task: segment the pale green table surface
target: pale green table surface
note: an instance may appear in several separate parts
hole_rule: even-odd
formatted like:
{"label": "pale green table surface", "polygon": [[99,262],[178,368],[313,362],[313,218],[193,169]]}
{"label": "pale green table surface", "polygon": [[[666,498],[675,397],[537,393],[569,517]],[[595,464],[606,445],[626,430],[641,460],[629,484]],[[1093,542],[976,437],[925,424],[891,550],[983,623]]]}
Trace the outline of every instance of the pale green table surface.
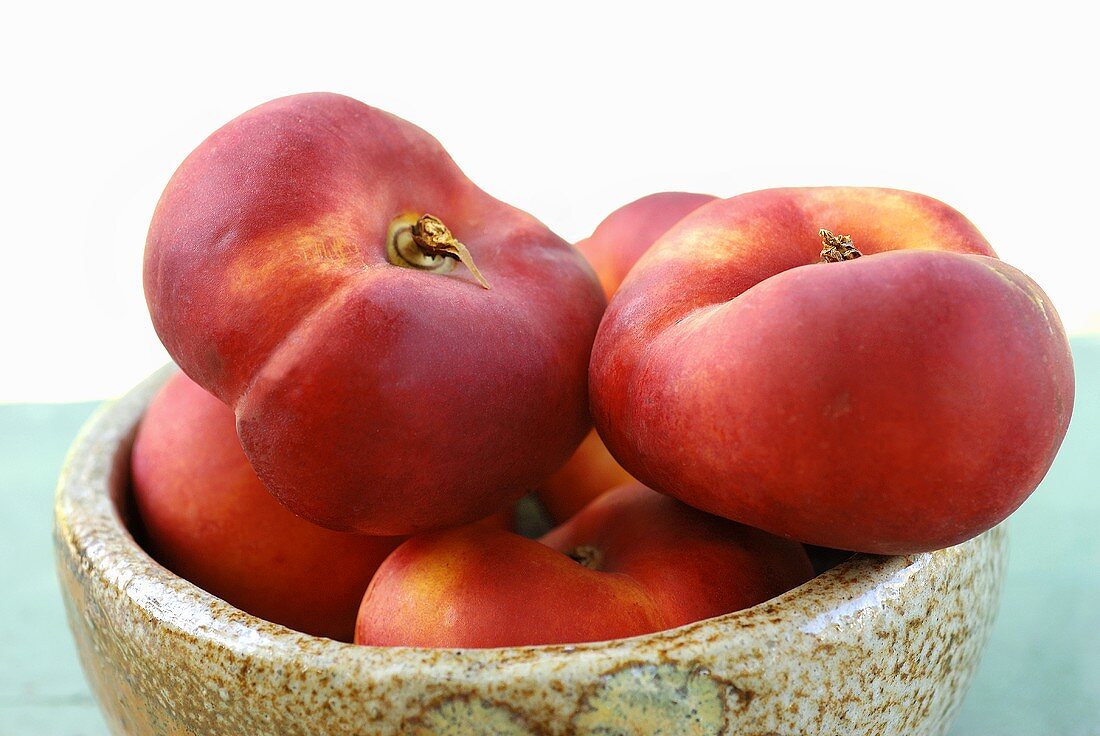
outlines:
{"label": "pale green table surface", "polygon": [[[1000,613],[975,682],[951,734],[955,736],[1100,736],[1100,479],[1100,340],[1074,341],[1078,386],[1075,410],[1069,434],[1047,479],[1010,521],[1010,563]],[[68,445],[95,404],[0,405],[0,650],[0,736],[91,736],[107,733],[81,672],[63,613],[52,563],[51,530],[53,486]]]}

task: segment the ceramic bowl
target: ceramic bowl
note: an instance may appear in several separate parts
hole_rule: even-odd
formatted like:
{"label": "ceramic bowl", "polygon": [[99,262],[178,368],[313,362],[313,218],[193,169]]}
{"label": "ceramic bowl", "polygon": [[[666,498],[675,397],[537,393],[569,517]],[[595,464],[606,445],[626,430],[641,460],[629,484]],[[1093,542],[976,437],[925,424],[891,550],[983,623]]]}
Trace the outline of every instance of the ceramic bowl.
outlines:
{"label": "ceramic bowl", "polygon": [[1000,527],[959,546],[931,553],[894,557],[857,556],[783,595],[755,607],[661,633],[622,640],[577,645],[470,650],[359,647],[305,635],[250,616],[167,571],[145,553],[128,531],[128,462],[133,433],[150,398],[169,373],[163,371],[96,413],[76,439],[60,479],[56,502],[56,560],[67,612],[84,670],[114,735],[138,736],[443,734],[558,735],[864,734],[933,735],[945,733],[970,682],[994,616],[1004,568],[1005,536]]}

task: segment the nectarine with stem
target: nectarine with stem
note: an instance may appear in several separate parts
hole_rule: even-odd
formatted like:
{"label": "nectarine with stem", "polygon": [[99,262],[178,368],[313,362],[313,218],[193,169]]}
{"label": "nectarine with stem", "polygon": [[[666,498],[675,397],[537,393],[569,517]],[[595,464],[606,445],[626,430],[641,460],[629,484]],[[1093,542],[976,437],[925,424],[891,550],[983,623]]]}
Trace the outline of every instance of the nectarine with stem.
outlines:
{"label": "nectarine with stem", "polygon": [[1049,468],[1068,427],[1074,394],[1072,362],[1066,335],[1051,301],[1032,279],[1000,260],[974,225],[951,207],[926,196],[897,190],[837,187],[761,191],[703,205],[674,226],[639,260],[610,302],[594,346],[590,372],[592,405],[598,430],[616,459],[638,480],[701,509],[811,544],[885,554],[919,552],[959,543],[1002,521],[1028,497]]}
{"label": "nectarine with stem", "polygon": [[471,648],[582,642],[625,637],[671,628],[759,603],[797,586],[812,576],[812,567],[802,545],[696,510],[633,482],[602,495],[575,516],[537,541],[476,525],[415,536],[404,543],[383,563],[363,599],[356,627],[357,644]]}
{"label": "nectarine with stem", "polygon": [[403,120],[339,94],[306,94],[277,99],[247,112],[211,135],[183,162],[170,181],[153,215],[144,256],[145,292],[155,328],[172,357],[190,377],[234,409],[243,450],[267,488],[292,512],[331,529],[376,534],[401,534],[473,521],[501,509],[549,476],[567,459],[591,427],[587,393],[587,362],[605,300],[593,271],[576,251],[534,218],[489,196],[467,179],[434,138]]}

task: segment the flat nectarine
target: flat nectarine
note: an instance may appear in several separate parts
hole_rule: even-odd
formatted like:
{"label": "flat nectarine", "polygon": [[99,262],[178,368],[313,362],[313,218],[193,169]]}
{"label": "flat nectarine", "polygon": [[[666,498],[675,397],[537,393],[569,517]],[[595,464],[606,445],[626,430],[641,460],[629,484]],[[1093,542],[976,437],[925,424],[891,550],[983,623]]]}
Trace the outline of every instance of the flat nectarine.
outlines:
{"label": "flat nectarine", "polygon": [[566,460],[592,426],[587,405],[587,367],[591,346],[605,302],[596,277],[580,255],[536,219],[489,196],[469,181],[435,140],[416,126],[344,96],[304,94],[271,101],[234,119],[203,142],[176,171],[156,208],[147,240],[144,269],[146,296],[155,327],[170,354],[187,374],[234,409],[242,446],[263,482],[285,506],[305,518],[333,529],[378,534],[399,534],[472,521],[495,512],[546,478]]}
{"label": "flat nectarine", "polygon": [[1065,332],[1049,299],[1029,277],[998,259],[989,244],[965,217],[939,201],[917,194],[886,189],[812,188],[761,191],[703,205],[674,226],[640,259],[607,308],[593,351],[590,375],[593,412],[599,432],[616,459],[639,480],[701,509],[808,543],[867,552],[910,553],[959,543],[1000,522],[1026,499],[1048,470],[1068,426],[1074,395],[1072,362]]}

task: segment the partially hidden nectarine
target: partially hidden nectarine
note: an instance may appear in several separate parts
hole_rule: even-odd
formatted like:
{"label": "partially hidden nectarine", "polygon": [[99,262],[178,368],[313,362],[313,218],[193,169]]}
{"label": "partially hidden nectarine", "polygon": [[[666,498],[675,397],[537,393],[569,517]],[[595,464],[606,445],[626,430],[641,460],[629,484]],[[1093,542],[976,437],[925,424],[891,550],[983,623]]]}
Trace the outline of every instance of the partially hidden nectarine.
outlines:
{"label": "partially hidden nectarine", "polygon": [[400,546],[381,567],[361,603],[355,638],[360,644],[441,647],[487,647],[579,642],[625,637],[666,629],[750,606],[799,585],[813,574],[802,545],[701,512],[634,482],[604,494],[570,520],[536,541],[514,534],[470,526],[415,536]]}
{"label": "partially hidden nectarine", "polygon": [[[607,297],[611,297],[634,264],[655,241],[674,224],[695,209],[715,199],[712,195],[681,192],[660,192],[643,197],[619,208],[605,218],[595,229],[591,236],[578,242],[576,246],[594,268]],[[592,430],[566,463],[540,487],[539,496],[551,516],[558,522],[566,520],[603,492],[633,479],[610,455],[596,431]]]}
{"label": "partially hidden nectarine", "polygon": [[250,467],[237,439],[232,411],[184,375],[176,373],[154,397],[138,429],[132,452],[133,496],[150,553],[172,571],[239,608],[257,616],[304,632],[346,641],[351,640],[359,602],[378,565],[403,539],[396,537],[373,537],[342,533],[318,527],[290,513],[268,493]]}
{"label": "partially hidden nectarine", "polygon": [[609,300],[637,261],[660,236],[694,210],[716,199],[713,195],[683,192],[659,192],[642,197],[617,209],[600,222],[589,237],[577,242],[576,247],[594,268],[606,295]]}

